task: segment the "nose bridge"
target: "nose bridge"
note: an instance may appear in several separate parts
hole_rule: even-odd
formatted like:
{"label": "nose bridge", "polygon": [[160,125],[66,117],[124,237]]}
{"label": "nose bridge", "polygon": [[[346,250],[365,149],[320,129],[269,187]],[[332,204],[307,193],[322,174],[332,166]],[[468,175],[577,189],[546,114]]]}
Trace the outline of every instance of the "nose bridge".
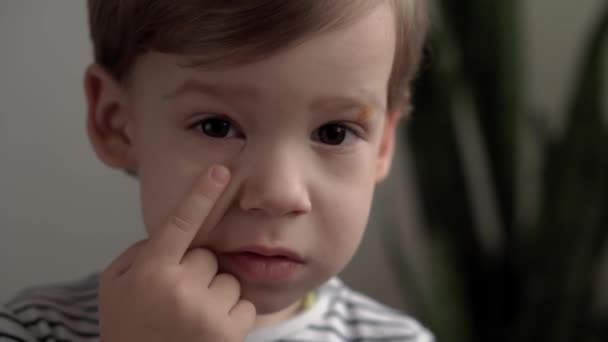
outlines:
{"label": "nose bridge", "polygon": [[282,140],[282,143],[274,143],[270,142],[256,147],[252,146],[241,166],[244,170],[243,182],[240,199],[241,208],[246,211],[264,212],[269,215],[278,216],[290,214],[303,213],[310,210],[310,202],[306,187],[305,172],[302,156],[298,152],[298,146]]}

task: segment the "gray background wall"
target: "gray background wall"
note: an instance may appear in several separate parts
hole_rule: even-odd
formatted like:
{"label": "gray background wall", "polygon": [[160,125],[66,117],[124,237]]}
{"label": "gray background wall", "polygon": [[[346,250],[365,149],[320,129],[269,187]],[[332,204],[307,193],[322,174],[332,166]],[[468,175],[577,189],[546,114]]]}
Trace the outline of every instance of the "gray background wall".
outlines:
{"label": "gray background wall", "polygon": [[[120,173],[105,168],[94,157],[85,136],[82,73],[91,57],[87,33],[84,1],[57,0],[44,1],[2,0],[0,7],[0,301],[7,299],[19,288],[36,283],[67,280],[101,268],[129,244],[144,235],[140,221],[136,183]],[[527,71],[530,99],[535,109],[545,109],[554,112],[563,106],[582,41],[581,37],[587,32],[603,0],[525,0],[526,19]],[[349,283],[392,305],[402,305],[402,300],[391,273],[386,266],[377,225],[381,222],[401,222],[408,242],[416,237],[416,217],[411,193],[393,190],[408,188],[410,180],[402,176],[407,171],[397,168],[387,183],[381,187],[369,231],[359,253],[344,275]],[[415,248],[416,244],[408,243],[408,248]]]}

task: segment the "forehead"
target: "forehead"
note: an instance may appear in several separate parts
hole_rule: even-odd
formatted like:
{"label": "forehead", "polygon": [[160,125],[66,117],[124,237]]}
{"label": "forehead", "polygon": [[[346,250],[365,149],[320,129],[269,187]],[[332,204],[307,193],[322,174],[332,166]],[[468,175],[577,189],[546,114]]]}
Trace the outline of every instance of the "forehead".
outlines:
{"label": "forehead", "polygon": [[168,94],[194,79],[207,83],[217,84],[229,87],[234,84],[249,85],[261,94],[280,94],[284,98],[289,92],[302,96],[336,91],[374,93],[384,101],[392,67],[395,48],[395,25],[391,5],[382,5],[377,7],[367,15],[344,28],[312,36],[296,45],[258,61],[242,65],[219,68],[203,66],[192,67],[192,58],[167,54],[149,53],[141,57],[134,66],[132,75],[134,91],[154,92]]}

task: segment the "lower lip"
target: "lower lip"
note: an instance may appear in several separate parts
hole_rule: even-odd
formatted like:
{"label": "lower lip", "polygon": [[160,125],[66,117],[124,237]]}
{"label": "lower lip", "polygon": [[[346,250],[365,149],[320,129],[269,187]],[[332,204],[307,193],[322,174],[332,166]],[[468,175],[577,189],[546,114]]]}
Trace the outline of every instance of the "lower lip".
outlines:
{"label": "lower lip", "polygon": [[224,255],[227,262],[228,271],[234,272],[236,276],[252,281],[284,281],[294,276],[294,275],[302,265],[302,263],[283,257],[272,257],[251,253],[244,252],[242,253],[230,253]]}

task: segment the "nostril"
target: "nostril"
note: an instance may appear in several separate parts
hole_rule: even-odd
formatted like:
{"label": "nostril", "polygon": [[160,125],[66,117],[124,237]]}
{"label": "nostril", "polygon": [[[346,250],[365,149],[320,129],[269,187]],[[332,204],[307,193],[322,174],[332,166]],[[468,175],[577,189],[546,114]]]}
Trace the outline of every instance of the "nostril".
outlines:
{"label": "nostril", "polygon": [[300,182],[283,180],[279,179],[274,182],[268,182],[268,177],[251,177],[249,180],[251,183],[245,185],[239,195],[239,205],[242,210],[252,215],[262,215],[276,217],[295,216],[299,216],[310,211],[310,199],[307,191]]}
{"label": "nostril", "polygon": [[246,209],[246,211],[254,215],[260,215],[265,214],[265,212],[264,210],[260,208],[255,207],[253,208]]}

